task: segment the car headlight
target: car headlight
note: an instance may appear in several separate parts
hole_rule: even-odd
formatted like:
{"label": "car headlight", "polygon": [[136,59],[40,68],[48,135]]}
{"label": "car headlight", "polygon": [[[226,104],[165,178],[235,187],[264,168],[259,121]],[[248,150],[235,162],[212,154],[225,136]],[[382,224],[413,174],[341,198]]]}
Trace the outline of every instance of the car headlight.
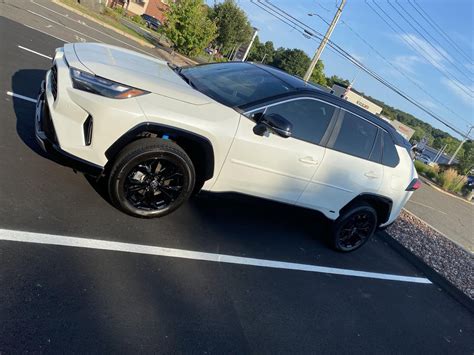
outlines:
{"label": "car headlight", "polygon": [[110,98],[119,99],[124,99],[138,96],[149,93],[149,92],[135,88],[100,77],[94,75],[71,67],[70,73],[74,88]]}

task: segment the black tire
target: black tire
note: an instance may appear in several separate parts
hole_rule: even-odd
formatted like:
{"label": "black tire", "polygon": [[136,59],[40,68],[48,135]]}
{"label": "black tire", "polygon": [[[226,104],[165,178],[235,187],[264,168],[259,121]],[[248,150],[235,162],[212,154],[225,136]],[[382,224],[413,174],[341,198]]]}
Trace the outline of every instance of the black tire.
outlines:
{"label": "black tire", "polygon": [[331,234],[331,246],[338,251],[347,252],[353,251],[359,248],[367,242],[373,235],[377,227],[377,214],[375,209],[370,204],[363,202],[358,202],[349,207],[333,224]]}
{"label": "black tire", "polygon": [[163,216],[175,210],[187,200],[193,191],[195,182],[195,170],[191,160],[183,149],[173,142],[156,138],[144,138],[133,142],[127,146],[119,153],[112,166],[108,178],[108,192],[112,204],[122,211],[133,216],[145,218],[154,218]]}

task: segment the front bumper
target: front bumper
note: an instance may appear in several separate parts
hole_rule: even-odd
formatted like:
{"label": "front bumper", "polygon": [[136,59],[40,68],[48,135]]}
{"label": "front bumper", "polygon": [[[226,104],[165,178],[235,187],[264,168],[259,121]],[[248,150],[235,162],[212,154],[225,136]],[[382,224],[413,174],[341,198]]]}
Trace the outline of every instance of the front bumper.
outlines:
{"label": "front bumper", "polygon": [[45,92],[45,80],[41,84],[40,92],[37,99],[35,115],[35,135],[38,143],[42,150],[53,156],[62,163],[74,169],[93,176],[100,176],[103,172],[103,168],[90,162],[85,161],[62,150],[59,145],[50,113],[46,95]]}

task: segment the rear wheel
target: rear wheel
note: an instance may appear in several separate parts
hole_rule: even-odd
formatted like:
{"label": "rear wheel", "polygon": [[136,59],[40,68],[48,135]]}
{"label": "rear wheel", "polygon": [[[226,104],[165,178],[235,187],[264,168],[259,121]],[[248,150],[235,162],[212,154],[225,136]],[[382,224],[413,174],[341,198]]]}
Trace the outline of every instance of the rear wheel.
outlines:
{"label": "rear wheel", "polygon": [[332,230],[331,242],[333,247],[334,248],[339,251],[347,252],[355,250],[359,248],[368,241],[368,240],[375,232],[377,225],[377,214],[374,208],[370,205],[366,203],[361,202],[353,205],[334,222]]}
{"label": "rear wheel", "polygon": [[175,210],[188,199],[193,190],[195,182],[195,174],[193,164],[184,150],[174,143],[160,139],[152,138],[145,138],[134,142],[123,149],[112,166],[108,181],[108,190],[111,201],[117,208],[130,215],[146,218],[161,217]]}

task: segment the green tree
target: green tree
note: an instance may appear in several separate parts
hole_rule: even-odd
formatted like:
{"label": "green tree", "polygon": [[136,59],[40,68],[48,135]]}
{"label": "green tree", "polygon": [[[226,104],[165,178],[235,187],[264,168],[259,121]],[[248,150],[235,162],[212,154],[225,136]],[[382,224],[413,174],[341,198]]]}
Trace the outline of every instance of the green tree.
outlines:
{"label": "green tree", "polygon": [[[310,64],[311,60],[306,53],[299,49],[290,49],[281,47],[276,50],[272,62],[268,63],[293,75],[303,77]],[[326,78],[324,75],[324,65],[322,61],[319,60],[310,78],[310,81],[321,85],[326,85]]]}
{"label": "green tree", "polygon": [[249,61],[267,63],[272,63],[274,57],[275,51],[274,46],[272,41],[268,41],[264,43],[260,42],[259,37],[257,36],[251,49],[247,60]]}
{"label": "green tree", "polygon": [[221,49],[221,53],[229,53],[234,47],[236,45],[244,44],[250,42],[253,30],[244,11],[238,7],[234,0],[225,0],[224,2],[215,4],[211,13],[210,14],[210,18],[217,24],[218,34],[215,42]]}
{"label": "green tree", "polygon": [[463,174],[464,174],[468,173],[470,169],[474,168],[474,143],[472,140],[468,141],[463,145],[464,151],[461,156],[461,151],[458,155],[459,165],[459,172]]}
{"label": "green tree", "polygon": [[327,82],[326,78],[324,74],[324,66],[323,61],[319,60],[316,65],[310,78],[310,81],[320,85],[327,86]]}
{"label": "green tree", "polygon": [[166,14],[166,21],[162,28],[162,30],[169,40],[172,41],[176,50],[186,55],[198,55],[216,36],[216,25],[208,17],[207,9],[204,5],[203,0],[182,0],[171,2],[168,10]]}
{"label": "green tree", "polygon": [[341,84],[344,86],[348,86],[350,83],[350,81],[337,76],[338,75],[332,75],[331,77],[327,78],[326,77],[327,85],[327,86],[331,87],[335,84]]}
{"label": "green tree", "polygon": [[287,49],[280,47],[276,51],[271,65],[281,69],[293,75],[303,77],[310,63],[310,59],[305,52],[299,49]]}

